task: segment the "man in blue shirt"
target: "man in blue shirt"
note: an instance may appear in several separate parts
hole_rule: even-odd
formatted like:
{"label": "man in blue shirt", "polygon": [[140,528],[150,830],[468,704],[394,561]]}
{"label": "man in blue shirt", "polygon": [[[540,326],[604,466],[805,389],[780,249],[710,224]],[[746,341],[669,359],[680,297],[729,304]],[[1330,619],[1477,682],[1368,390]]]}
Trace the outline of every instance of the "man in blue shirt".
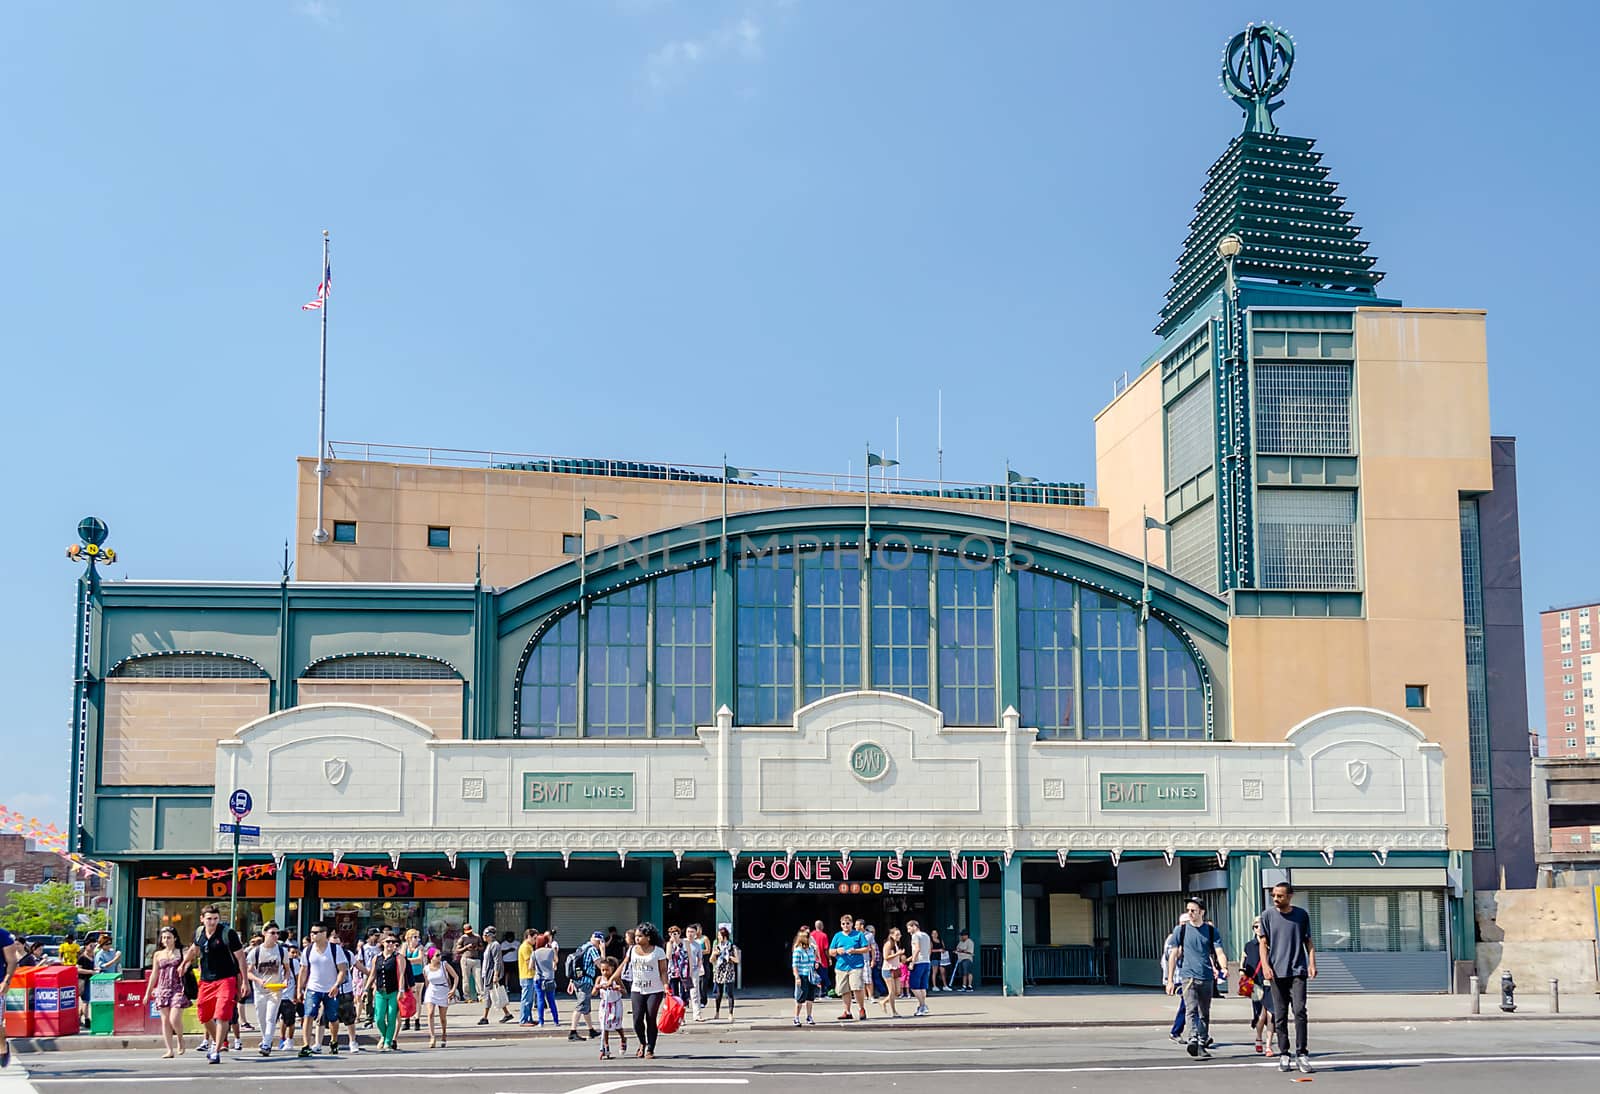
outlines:
{"label": "man in blue shirt", "polygon": [[859,1010],[859,1020],[867,1020],[863,996],[865,956],[870,952],[870,944],[865,934],[855,928],[853,916],[846,914],[840,919],[840,929],[830,941],[829,954],[834,963],[836,993],[845,1005],[839,1020],[853,1020],[850,1008],[853,999]]}
{"label": "man in blue shirt", "polygon": [[1272,905],[1261,913],[1261,968],[1264,985],[1274,997],[1280,1072],[1291,1071],[1289,1052],[1289,1024],[1292,1016],[1295,1035],[1295,1066],[1304,1074],[1312,1074],[1307,1048],[1306,992],[1308,981],[1316,977],[1317,969],[1308,912],[1292,905],[1293,887],[1287,882],[1279,882],[1272,890]]}
{"label": "man in blue shirt", "polygon": [[1205,922],[1205,903],[1197,896],[1187,902],[1187,915],[1167,941],[1167,992],[1173,994],[1181,977],[1190,1039],[1186,1048],[1191,1057],[1208,1060],[1212,1056],[1207,1048],[1210,1006],[1215,984],[1226,968],[1227,959],[1215,927]]}

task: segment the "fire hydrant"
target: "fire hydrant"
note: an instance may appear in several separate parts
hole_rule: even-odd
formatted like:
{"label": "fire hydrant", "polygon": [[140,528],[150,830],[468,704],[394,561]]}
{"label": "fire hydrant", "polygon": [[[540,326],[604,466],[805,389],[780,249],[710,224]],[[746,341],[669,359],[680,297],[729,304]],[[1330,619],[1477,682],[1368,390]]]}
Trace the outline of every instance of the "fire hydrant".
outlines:
{"label": "fire hydrant", "polygon": [[1500,987],[1501,995],[1500,1009],[1504,1012],[1511,1013],[1516,1010],[1514,995],[1516,987],[1511,973],[1507,971],[1502,974]]}

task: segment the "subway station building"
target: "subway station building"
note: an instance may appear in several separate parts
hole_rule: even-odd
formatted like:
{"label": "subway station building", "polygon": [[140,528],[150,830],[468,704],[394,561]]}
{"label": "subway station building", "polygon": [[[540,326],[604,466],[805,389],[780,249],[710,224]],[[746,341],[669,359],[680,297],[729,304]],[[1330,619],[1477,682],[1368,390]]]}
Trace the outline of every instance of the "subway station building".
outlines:
{"label": "subway station building", "polygon": [[1095,490],[1076,483],[937,484],[689,466],[344,445],[298,463],[296,577],[272,583],[120,581],[85,575],[73,814],[84,851],[117,862],[125,948],[148,953],[161,923],[193,924],[200,904],[230,895],[230,792],[249,790],[260,844],[244,847],[240,920],[417,925],[448,943],[463,923],[556,927],[568,945],[594,929],[640,921],[733,923],[751,983],[780,980],[795,928],[851,910],[885,929],[908,918],[977,940],[983,981],[1015,994],[1054,981],[1158,985],[1160,948],[1188,894],[1203,893],[1235,954],[1270,883],[1291,878],[1314,921],[1323,990],[1452,991],[1474,959],[1473,887],[1532,884],[1514,441],[1490,436],[1484,313],[1407,305],[1377,293],[1382,276],[1313,141],[1280,133],[1272,118],[1293,43],[1268,27],[1235,38],[1225,78],[1247,121],[1210,169],[1149,351],[1096,419]]}

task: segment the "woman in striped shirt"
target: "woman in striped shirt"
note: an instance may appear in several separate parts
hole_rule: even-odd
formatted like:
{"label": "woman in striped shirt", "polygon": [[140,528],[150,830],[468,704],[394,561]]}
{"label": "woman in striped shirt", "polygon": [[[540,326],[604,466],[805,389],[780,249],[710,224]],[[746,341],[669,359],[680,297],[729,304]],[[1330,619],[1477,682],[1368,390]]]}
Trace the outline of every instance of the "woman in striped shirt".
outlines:
{"label": "woman in striped shirt", "polygon": [[793,945],[791,962],[795,980],[794,996],[795,1008],[793,1023],[796,1027],[801,1026],[801,1010],[804,1006],[806,1025],[815,1025],[812,1013],[817,991],[816,974],[817,956],[810,930],[802,927],[796,934]]}

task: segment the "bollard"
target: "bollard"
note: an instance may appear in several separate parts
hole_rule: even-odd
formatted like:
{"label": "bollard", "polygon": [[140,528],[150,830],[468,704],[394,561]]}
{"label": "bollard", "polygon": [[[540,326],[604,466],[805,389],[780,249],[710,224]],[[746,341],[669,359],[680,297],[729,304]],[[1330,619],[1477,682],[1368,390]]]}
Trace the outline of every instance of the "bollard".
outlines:
{"label": "bollard", "polygon": [[1469,993],[1470,997],[1469,1008],[1469,1013],[1475,1015],[1480,1014],[1480,981],[1478,975],[1472,975],[1469,979]]}
{"label": "bollard", "polygon": [[1503,1012],[1512,1013],[1516,1010],[1516,1004],[1514,998],[1514,994],[1516,986],[1511,973],[1507,971],[1502,974],[1501,981],[1501,997],[1500,1008]]}
{"label": "bollard", "polygon": [[1550,1002],[1550,1014],[1557,1014],[1560,1012],[1559,1001],[1559,980],[1555,978],[1551,978],[1549,982]]}

